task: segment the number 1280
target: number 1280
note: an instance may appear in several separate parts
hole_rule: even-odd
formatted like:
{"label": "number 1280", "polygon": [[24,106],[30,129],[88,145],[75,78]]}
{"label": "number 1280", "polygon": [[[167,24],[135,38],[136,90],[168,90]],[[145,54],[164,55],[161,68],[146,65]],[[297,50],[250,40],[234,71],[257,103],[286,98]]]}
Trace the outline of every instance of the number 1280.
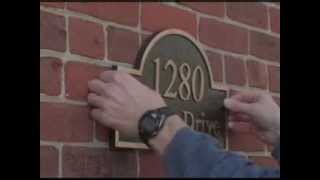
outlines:
{"label": "number 1280", "polygon": [[[200,66],[199,65],[192,69],[189,64],[185,63],[182,63],[179,67],[174,63],[175,62],[171,59],[167,61],[163,67],[165,71],[169,69],[170,68],[172,69],[172,73],[171,78],[169,85],[164,92],[163,96],[169,98],[177,98],[177,97],[184,101],[190,100],[191,96],[192,96],[193,100],[197,103],[201,101],[204,95],[204,73]],[[155,89],[159,94],[160,74],[160,60],[161,59],[157,58],[156,59],[152,61],[154,62],[156,67],[155,76]],[[178,74],[182,81],[178,86],[178,90],[174,91],[173,92],[172,88],[176,80]],[[197,88],[197,81],[201,82],[200,83],[198,90]],[[189,80],[191,77],[191,85],[189,84]]]}

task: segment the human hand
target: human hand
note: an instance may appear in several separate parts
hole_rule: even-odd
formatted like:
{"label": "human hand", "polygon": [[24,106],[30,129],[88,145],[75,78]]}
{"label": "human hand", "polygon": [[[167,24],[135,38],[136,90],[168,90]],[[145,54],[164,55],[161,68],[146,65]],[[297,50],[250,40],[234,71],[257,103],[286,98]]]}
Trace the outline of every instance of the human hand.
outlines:
{"label": "human hand", "polygon": [[229,127],[232,128],[234,127],[235,120],[242,121],[250,121],[255,128],[258,136],[261,140],[267,143],[274,145],[280,137],[280,109],[278,105],[274,101],[271,96],[265,93],[255,92],[247,92],[243,93],[239,93],[225,100],[224,103],[225,107],[231,111],[229,118],[230,123]]}
{"label": "human hand", "polygon": [[88,84],[90,92],[88,96],[88,104],[92,106],[91,115],[93,119],[98,121],[102,124],[117,130],[122,134],[128,137],[139,137],[138,132],[138,121],[146,111],[162,107],[166,105],[166,104],[160,95],[151,89],[141,83],[130,75],[126,73],[114,71],[105,71],[100,74],[99,79],[92,80]]}

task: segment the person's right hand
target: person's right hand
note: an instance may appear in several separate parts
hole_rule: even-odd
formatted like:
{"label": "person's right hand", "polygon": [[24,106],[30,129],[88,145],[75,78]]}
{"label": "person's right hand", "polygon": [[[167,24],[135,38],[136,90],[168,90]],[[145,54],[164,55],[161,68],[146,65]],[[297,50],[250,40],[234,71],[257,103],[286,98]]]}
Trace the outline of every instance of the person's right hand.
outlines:
{"label": "person's right hand", "polygon": [[[280,110],[279,106],[275,103],[273,99],[269,94],[257,92],[243,92],[235,95],[230,98],[226,99],[224,102],[225,107],[231,111],[229,118],[230,122],[236,119],[242,121],[250,121],[255,128],[259,138],[265,142],[269,143],[274,145],[280,137]],[[229,126],[231,129],[233,123],[231,123],[231,127]]]}

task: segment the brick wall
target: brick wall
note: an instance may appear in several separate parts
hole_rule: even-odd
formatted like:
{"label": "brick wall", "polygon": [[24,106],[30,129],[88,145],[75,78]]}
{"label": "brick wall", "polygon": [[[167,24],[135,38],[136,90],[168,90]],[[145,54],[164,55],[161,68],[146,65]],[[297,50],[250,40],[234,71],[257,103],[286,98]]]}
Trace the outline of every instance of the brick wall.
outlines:
{"label": "brick wall", "polygon": [[[133,68],[138,62],[136,58],[137,53],[142,43],[155,32],[168,28],[179,28],[189,33],[198,40],[207,54],[213,69],[213,77],[215,82],[228,87],[231,94],[245,90],[269,92],[280,105],[280,5],[276,3],[198,3],[186,2],[184,3],[40,3],[40,132],[40,177],[122,177],[126,176],[143,177],[160,177],[165,175],[160,159],[154,153],[137,150],[127,150],[115,151],[110,149],[108,135],[110,130],[96,123],[89,118],[86,100],[87,91],[87,81],[95,77],[104,70],[108,69],[114,64]],[[230,132],[228,139],[228,149],[242,154],[264,166],[277,166],[270,154],[271,147],[262,143],[252,134],[245,131]]]}

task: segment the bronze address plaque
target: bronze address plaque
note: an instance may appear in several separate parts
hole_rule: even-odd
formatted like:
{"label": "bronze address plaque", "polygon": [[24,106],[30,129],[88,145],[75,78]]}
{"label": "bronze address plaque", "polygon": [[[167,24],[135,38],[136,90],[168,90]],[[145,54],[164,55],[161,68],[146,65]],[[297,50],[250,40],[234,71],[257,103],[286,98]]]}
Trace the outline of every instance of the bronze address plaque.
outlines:
{"label": "bronze address plaque", "polygon": [[[149,43],[143,53],[139,69],[129,69],[118,66],[117,71],[125,71],[139,78],[141,82],[160,93],[169,106],[173,107],[178,111],[180,116],[191,128],[217,137],[225,147],[226,141],[226,125],[225,110],[223,106],[223,101],[227,94],[227,89],[214,86],[211,67],[205,54],[195,40],[188,34],[182,31],[174,29],[170,29],[159,33]],[[138,139],[127,138],[115,131],[114,142],[115,147],[122,148],[139,148],[145,149],[149,148]]]}

